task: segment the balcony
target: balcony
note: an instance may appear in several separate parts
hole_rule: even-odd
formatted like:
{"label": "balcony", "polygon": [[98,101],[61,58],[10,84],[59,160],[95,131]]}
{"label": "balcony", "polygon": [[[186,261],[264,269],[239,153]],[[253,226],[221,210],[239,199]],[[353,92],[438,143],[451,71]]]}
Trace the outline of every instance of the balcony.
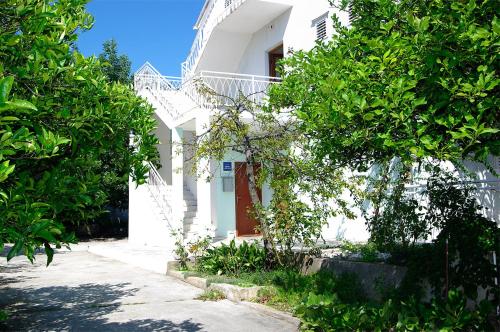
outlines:
{"label": "balcony", "polygon": [[183,83],[182,90],[189,96],[199,105],[205,108],[214,108],[231,105],[241,98],[246,98],[257,104],[262,104],[266,98],[268,89],[271,84],[279,83],[281,79],[273,77],[232,73],[208,71],[201,71],[200,73]]}
{"label": "balcony", "polygon": [[187,79],[193,76],[199,61],[205,50],[206,45],[213,35],[219,31],[227,31],[244,34],[252,34],[260,29],[275,18],[282,14],[288,9],[292,7],[292,0],[207,0],[207,1],[195,26],[198,31],[186,61],[182,65],[182,75],[183,79]]}
{"label": "balcony", "polygon": [[280,82],[280,78],[244,74],[208,71],[202,71],[190,78],[183,81],[177,77],[163,76],[148,64],[142,68],[134,75],[134,85],[136,92],[154,100],[157,105],[157,112],[165,122],[172,125],[185,118],[186,114],[191,111],[201,109],[212,109],[230,105],[242,97],[247,98],[257,104],[265,103],[268,89],[272,85]]}

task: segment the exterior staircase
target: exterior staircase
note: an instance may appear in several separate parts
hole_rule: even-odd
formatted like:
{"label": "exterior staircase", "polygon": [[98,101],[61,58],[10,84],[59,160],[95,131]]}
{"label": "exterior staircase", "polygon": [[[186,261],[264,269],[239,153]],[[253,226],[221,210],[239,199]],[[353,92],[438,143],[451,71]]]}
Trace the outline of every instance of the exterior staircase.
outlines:
{"label": "exterior staircase", "polygon": [[197,200],[189,189],[186,185],[184,185],[183,196],[184,200],[184,205],[183,207],[184,211],[183,226],[184,238],[188,239],[192,237],[197,235],[199,230],[197,215]]}

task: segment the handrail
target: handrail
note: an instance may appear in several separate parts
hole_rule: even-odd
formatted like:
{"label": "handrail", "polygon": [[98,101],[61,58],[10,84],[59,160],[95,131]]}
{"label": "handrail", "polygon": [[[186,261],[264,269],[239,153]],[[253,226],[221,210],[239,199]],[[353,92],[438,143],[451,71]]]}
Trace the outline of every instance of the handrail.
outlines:
{"label": "handrail", "polygon": [[169,226],[172,218],[172,207],[170,204],[172,193],[171,186],[167,185],[161,176],[158,171],[152,163],[148,162],[149,172],[147,182],[148,188],[150,192],[166,218]]}
{"label": "handrail", "polygon": [[198,74],[183,81],[177,77],[165,76],[153,74],[139,74],[134,76],[134,81],[136,85],[136,90],[148,89],[155,98],[167,112],[170,117],[174,120],[182,116],[184,111],[178,107],[186,105],[173,105],[169,99],[174,95],[170,93],[181,93],[187,97],[194,103],[200,107],[210,109],[216,108],[229,105],[231,100],[237,100],[242,96],[247,98],[256,103],[262,103],[267,95],[266,93],[270,85],[281,82],[280,78],[258,75],[225,72],[209,71],[202,71]]}
{"label": "handrail", "polygon": [[202,77],[206,76],[224,78],[230,77],[231,78],[239,78],[243,79],[254,80],[276,82],[280,82],[283,80],[279,77],[275,77],[259,75],[247,74],[238,73],[230,72],[208,71],[200,71],[200,76]]}
{"label": "handrail", "polygon": [[153,96],[161,105],[163,110],[164,110],[168,113],[167,114],[172,120],[177,118],[179,116],[179,112],[177,108],[175,107],[169,102],[167,97],[163,94],[152,89],[147,88]]}

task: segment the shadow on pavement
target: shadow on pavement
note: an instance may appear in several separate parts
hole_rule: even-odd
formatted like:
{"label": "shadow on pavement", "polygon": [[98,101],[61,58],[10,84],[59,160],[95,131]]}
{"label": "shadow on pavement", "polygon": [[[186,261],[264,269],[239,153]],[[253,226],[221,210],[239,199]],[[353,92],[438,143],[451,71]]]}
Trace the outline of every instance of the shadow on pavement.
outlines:
{"label": "shadow on pavement", "polygon": [[7,331],[41,330],[104,331],[160,331],[193,332],[202,330],[202,325],[188,320],[177,323],[169,320],[155,319],[134,320],[123,322],[110,322],[106,315],[113,313],[121,312],[121,305],[130,306],[139,305],[143,303],[129,303],[121,304],[120,301],[136,293],[139,289],[131,288],[129,283],[105,284],[84,284],[73,287],[60,286],[46,287],[29,287],[17,288],[15,283],[9,286],[3,284],[0,293],[0,309],[6,310],[9,316],[8,320],[0,325],[0,330]]}

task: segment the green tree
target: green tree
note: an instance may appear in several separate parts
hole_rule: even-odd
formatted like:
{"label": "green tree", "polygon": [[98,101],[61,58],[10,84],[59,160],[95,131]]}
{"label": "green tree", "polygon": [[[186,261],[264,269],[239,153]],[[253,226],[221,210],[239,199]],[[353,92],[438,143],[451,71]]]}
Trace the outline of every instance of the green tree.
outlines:
{"label": "green tree", "polygon": [[102,69],[104,73],[111,82],[120,82],[124,84],[131,83],[131,62],[126,54],[118,55],[118,47],[117,42],[113,39],[103,42],[103,52],[98,57],[99,59],[104,65]]}
{"label": "green tree", "polygon": [[[433,255],[441,259],[445,242],[449,240],[451,262],[458,267],[453,275],[458,281],[461,275],[474,276],[476,284],[461,280],[463,286],[469,290],[480,283],[476,275],[483,275],[491,283],[495,269],[483,258],[498,245],[498,226],[480,215],[471,190],[456,185],[461,179],[447,177],[440,189],[431,178],[427,181],[428,206],[407,193],[406,185],[418,179],[424,169],[431,174],[442,174],[442,161],[450,161],[460,167],[463,160],[470,159],[481,162],[493,170],[488,163],[488,156],[500,154],[500,91],[499,87],[500,25],[498,4],[494,1],[458,0],[352,0],[334,4],[351,10],[352,27],[345,27],[334,17],[336,33],[329,42],[320,42],[310,51],[295,52],[284,61],[283,83],[272,88],[270,103],[275,108],[287,108],[299,119],[298,125],[308,138],[308,147],[319,163],[335,168],[347,167],[363,174],[369,170],[367,189],[361,200],[366,198],[373,203],[367,221],[373,240],[385,246],[408,245],[428,237],[432,228],[441,229]],[[435,268],[443,286],[444,271]],[[437,187],[439,195],[431,196]]]}
{"label": "green tree", "polygon": [[[355,0],[335,4],[351,9],[352,27],[346,28],[334,17],[336,33],[330,41],[318,43],[311,51],[294,53],[284,61],[283,83],[272,88],[270,103],[277,108],[290,108],[299,121],[298,125],[309,139],[308,147],[319,164],[326,164],[333,168],[348,168],[360,172],[370,171],[367,189],[360,201],[367,199],[372,202],[367,219],[371,230],[377,229],[381,219],[399,221],[400,241],[408,244],[425,235],[428,231],[415,210],[419,203],[405,197],[405,185],[412,182],[419,173],[417,165],[429,170],[442,161],[450,161],[459,165],[465,159],[472,159],[488,165],[488,155],[500,155],[499,68],[500,22],[498,18],[498,6],[491,1]],[[394,235],[394,227],[382,227]],[[413,241],[408,241],[408,232],[412,233]]]}
{"label": "green tree", "polygon": [[[145,101],[137,97],[130,87],[116,83],[110,84],[102,71],[102,64],[95,58],[86,58],[73,49],[78,32],[92,27],[92,18],[85,10],[86,0],[61,0],[56,2],[47,0],[22,1],[8,0],[0,3],[0,232],[0,244],[15,243],[8,253],[7,260],[22,252],[32,261],[37,247],[44,246],[50,263],[53,253],[52,247],[74,242],[75,238],[68,229],[77,224],[94,218],[100,214],[108,199],[103,183],[103,156],[110,150],[122,156],[129,172],[138,183],[144,183],[147,170],[143,162],[156,159],[156,138],[151,134],[156,124],[152,118],[153,110]],[[132,147],[125,143],[130,137],[130,129],[134,133]]]}
{"label": "green tree", "polygon": [[[397,157],[406,165],[427,158],[456,161],[469,158],[485,162],[488,155],[500,153],[499,126],[500,122],[498,77],[500,24],[497,4],[493,1],[357,0],[350,2],[353,20],[351,29],[344,27],[335,19],[336,33],[329,42],[319,44],[310,52],[296,52],[285,61],[284,82],[273,89],[271,103],[277,107],[292,107],[295,115],[302,120],[302,129],[311,139],[311,147],[318,159],[339,166],[348,166],[363,171],[374,164],[389,161]],[[350,3],[343,0],[344,8]]]}
{"label": "green tree", "polygon": [[[128,209],[128,186],[129,182],[128,173],[129,175],[127,158],[124,158],[123,153],[128,153],[123,149],[111,149],[101,156],[102,168],[102,179],[105,190],[109,198],[109,205],[111,208],[124,209]],[[115,82],[125,84],[131,83],[131,62],[127,55],[118,55],[118,46],[116,40],[113,39],[103,42],[103,52],[97,57],[102,64],[102,70],[110,82]],[[124,137],[123,145],[126,146],[130,143],[128,137]],[[106,214],[101,217],[106,219]]]}

